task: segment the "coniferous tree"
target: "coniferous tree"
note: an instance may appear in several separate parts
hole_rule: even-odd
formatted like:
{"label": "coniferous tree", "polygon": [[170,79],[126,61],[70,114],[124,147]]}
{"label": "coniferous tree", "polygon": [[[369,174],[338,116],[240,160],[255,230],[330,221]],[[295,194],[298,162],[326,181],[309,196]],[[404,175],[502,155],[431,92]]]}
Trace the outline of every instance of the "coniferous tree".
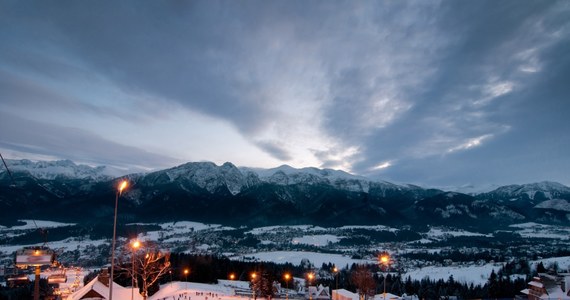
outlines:
{"label": "coniferous tree", "polygon": [[492,270],[492,272],[488,280],[487,285],[488,292],[489,296],[493,298],[497,298],[499,296],[500,290],[500,286],[499,284],[498,277],[494,270]]}

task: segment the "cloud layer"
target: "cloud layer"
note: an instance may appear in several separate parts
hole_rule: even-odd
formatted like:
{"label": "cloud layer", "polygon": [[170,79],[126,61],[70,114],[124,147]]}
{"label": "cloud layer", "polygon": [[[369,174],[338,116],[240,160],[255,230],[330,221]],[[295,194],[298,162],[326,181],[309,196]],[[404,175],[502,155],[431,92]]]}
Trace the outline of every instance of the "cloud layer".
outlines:
{"label": "cloud layer", "polygon": [[570,185],[566,174],[570,161],[564,150],[570,146],[569,129],[570,17],[570,5],[565,1],[476,1],[469,2],[445,1],[284,1],[96,2],[11,2],[0,5],[0,96],[2,148],[9,151],[82,160],[100,164],[136,165],[153,168],[190,160],[231,161],[239,165],[267,167],[283,164],[337,168],[359,174],[396,181],[435,185],[526,182],[540,180],[556,180]]}

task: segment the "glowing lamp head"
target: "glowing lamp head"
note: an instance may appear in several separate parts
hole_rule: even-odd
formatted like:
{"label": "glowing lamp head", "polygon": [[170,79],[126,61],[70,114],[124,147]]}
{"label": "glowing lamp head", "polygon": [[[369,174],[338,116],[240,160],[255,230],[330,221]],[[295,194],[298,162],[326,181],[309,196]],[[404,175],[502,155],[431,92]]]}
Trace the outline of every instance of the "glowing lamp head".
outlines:
{"label": "glowing lamp head", "polygon": [[313,273],[309,273],[308,276],[309,281],[313,280],[314,276],[314,274]]}
{"label": "glowing lamp head", "polygon": [[118,188],[118,192],[121,194],[126,187],[128,186],[128,184],[127,180],[123,180],[120,184]]}
{"label": "glowing lamp head", "polygon": [[290,278],[290,274],[286,273],[284,276],[285,280],[289,280]]}
{"label": "glowing lamp head", "polygon": [[333,268],[333,272],[336,273],[338,272],[338,270],[336,266]]}
{"label": "glowing lamp head", "polygon": [[252,279],[256,279],[257,275],[256,273],[252,273],[251,276]]}
{"label": "glowing lamp head", "polygon": [[389,262],[389,256],[385,254],[383,255],[381,255],[380,259],[381,263],[386,264]]}
{"label": "glowing lamp head", "polygon": [[230,276],[230,280],[234,280],[235,278],[235,274],[231,273],[233,274],[230,274],[229,278]]}
{"label": "glowing lamp head", "polygon": [[141,245],[140,241],[136,240],[134,242],[133,240],[132,247],[134,249],[138,249]]}
{"label": "glowing lamp head", "polygon": [[184,269],[184,273],[186,276],[189,272],[189,269]]}

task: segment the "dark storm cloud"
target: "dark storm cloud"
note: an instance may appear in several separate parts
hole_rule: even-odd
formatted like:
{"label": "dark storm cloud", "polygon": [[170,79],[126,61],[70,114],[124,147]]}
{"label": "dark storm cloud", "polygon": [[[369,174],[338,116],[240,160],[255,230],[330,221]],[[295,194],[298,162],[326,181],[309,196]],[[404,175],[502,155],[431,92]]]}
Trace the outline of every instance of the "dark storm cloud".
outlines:
{"label": "dark storm cloud", "polygon": [[[570,167],[563,150],[569,147],[569,100],[570,6],[566,1],[297,1],[79,2],[75,1],[3,2],[0,13],[0,107],[10,112],[27,107],[38,110],[84,111],[97,115],[139,121],[164,118],[162,106],[186,109],[227,121],[255,146],[284,163],[295,158],[297,148],[305,147],[323,167],[344,168],[353,172],[408,182],[444,184],[555,179],[570,182],[560,170]],[[79,79],[94,83],[111,82],[133,101],[134,111],[126,113],[108,109],[112,102],[92,102],[92,91],[53,83],[74,82]],[[322,147],[302,144],[322,137]],[[61,131],[76,140],[79,134],[67,129]],[[38,139],[55,147],[59,144]]]}
{"label": "dark storm cloud", "polygon": [[[355,168],[365,173],[374,160],[381,161],[393,158],[397,160],[395,167],[384,170],[379,174],[396,179],[408,177],[411,181],[436,184],[443,182],[458,184],[470,181],[503,183],[526,182],[540,178],[569,181],[560,171],[570,165],[561,152],[570,145],[568,136],[569,120],[560,116],[570,109],[567,99],[570,91],[562,82],[570,68],[568,63],[569,21],[561,16],[569,16],[568,6],[560,2],[530,2],[526,3],[504,1],[489,3],[482,1],[465,3],[451,2],[439,19],[439,24],[455,41],[442,51],[442,61],[427,90],[416,96],[423,101],[416,101],[410,112],[387,129],[375,132],[363,148],[367,158]],[[481,143],[477,145],[477,138],[481,138]],[[545,153],[555,154],[545,157]]]}

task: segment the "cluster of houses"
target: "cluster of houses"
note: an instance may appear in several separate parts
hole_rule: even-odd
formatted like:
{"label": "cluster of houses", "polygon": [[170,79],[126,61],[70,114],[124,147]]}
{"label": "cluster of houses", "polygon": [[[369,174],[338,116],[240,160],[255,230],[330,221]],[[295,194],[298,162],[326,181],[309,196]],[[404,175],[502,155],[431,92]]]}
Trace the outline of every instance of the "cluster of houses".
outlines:
{"label": "cluster of houses", "polygon": [[[205,284],[190,282],[173,282],[162,285],[159,291],[146,300],[232,300],[247,299],[251,300],[254,297],[247,281],[241,281],[219,280],[219,284]],[[281,289],[277,298],[289,299],[330,300],[361,300],[358,294],[343,289],[333,290],[330,292],[329,288],[322,285],[316,286],[309,286],[306,291],[298,291]],[[105,300],[109,299],[109,277],[108,273],[104,272],[81,288],[69,295],[63,300]],[[113,287],[113,299],[119,299],[144,300],[142,296],[134,289],[130,287],[124,287],[112,281]],[[399,296],[388,293],[375,295],[373,300],[393,299],[418,300],[417,296]]]}
{"label": "cluster of houses", "polygon": [[[247,281],[219,280],[218,284],[205,284],[190,282],[172,282],[161,286],[159,291],[147,299],[150,300],[231,300],[250,299],[254,297]],[[554,275],[540,273],[528,283],[528,288],[521,291],[522,295],[516,297],[520,299],[538,300],[547,299],[553,299],[570,300],[570,273]],[[322,285],[310,286],[306,291],[303,287],[298,291],[281,289],[277,298],[289,299],[330,300],[362,300],[359,294],[343,289],[332,290]],[[103,272],[91,281],[62,300],[109,300],[109,273]],[[113,281],[113,299],[145,300],[136,290],[130,287],[123,287]],[[417,296],[404,295],[400,296],[389,293],[381,293],[367,299],[374,300],[394,299],[403,300],[419,300]]]}
{"label": "cluster of houses", "polygon": [[[562,273],[557,275],[553,275],[545,273],[540,273],[530,281],[527,288],[520,292],[527,296],[527,299],[532,300],[554,299],[565,300],[570,300],[570,273]],[[522,296],[521,299],[525,299]]]}

